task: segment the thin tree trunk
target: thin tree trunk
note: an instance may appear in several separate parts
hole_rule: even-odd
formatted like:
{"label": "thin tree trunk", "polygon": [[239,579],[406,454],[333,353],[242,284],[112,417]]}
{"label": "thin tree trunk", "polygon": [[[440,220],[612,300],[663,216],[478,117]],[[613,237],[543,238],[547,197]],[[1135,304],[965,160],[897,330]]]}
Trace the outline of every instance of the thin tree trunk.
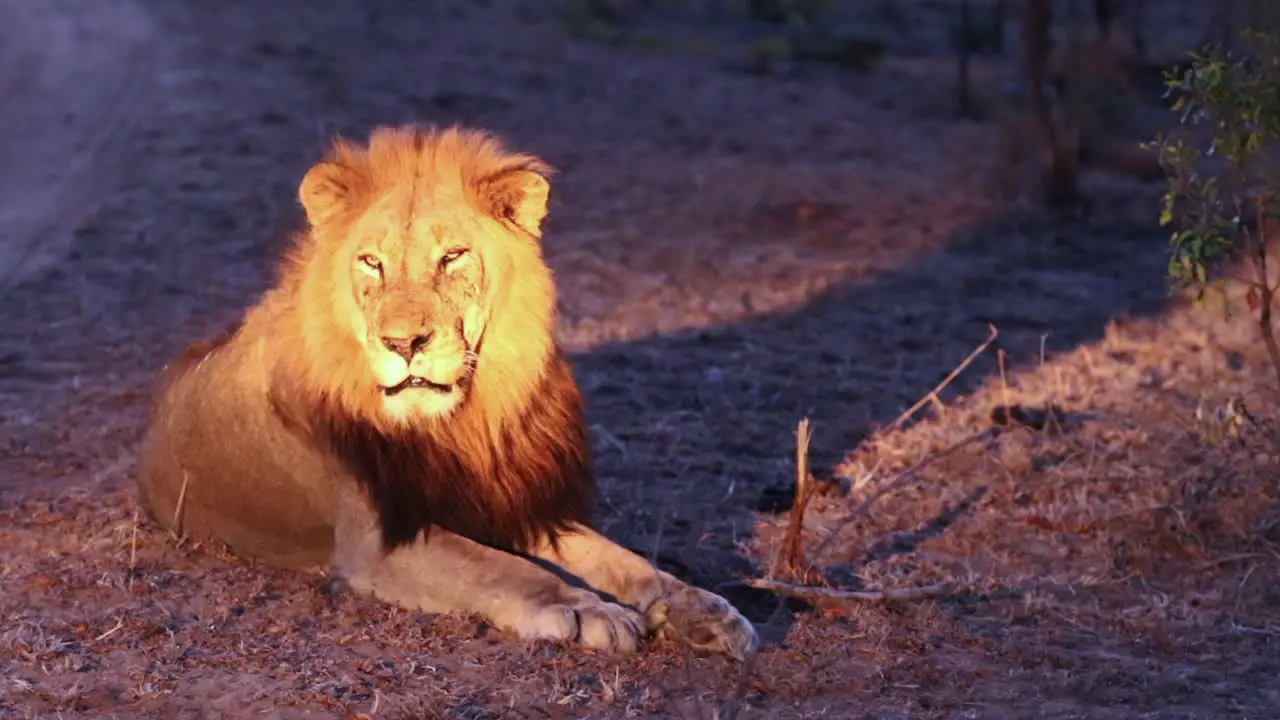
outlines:
{"label": "thin tree trunk", "polygon": [[1050,30],[1052,18],[1050,0],[1027,0],[1023,15],[1023,40],[1025,80],[1028,102],[1033,121],[1049,158],[1049,167],[1045,179],[1047,198],[1054,205],[1068,204],[1078,199],[1075,159],[1065,143],[1054,121],[1046,90],[1051,42]]}
{"label": "thin tree trunk", "polygon": [[960,7],[960,26],[959,49],[957,71],[957,97],[959,114],[963,117],[968,117],[972,115],[972,104],[970,78],[970,56],[973,39],[972,15],[971,0],[961,0]]}

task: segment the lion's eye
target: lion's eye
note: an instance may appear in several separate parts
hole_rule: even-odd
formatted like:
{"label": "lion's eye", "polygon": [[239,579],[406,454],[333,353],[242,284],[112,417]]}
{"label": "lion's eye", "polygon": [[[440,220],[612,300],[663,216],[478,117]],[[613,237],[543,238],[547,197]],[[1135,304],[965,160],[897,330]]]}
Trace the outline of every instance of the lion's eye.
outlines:
{"label": "lion's eye", "polygon": [[455,248],[445,253],[440,260],[440,266],[442,269],[462,258],[466,254],[467,250],[464,248]]}
{"label": "lion's eye", "polygon": [[374,255],[365,253],[359,256],[358,259],[362,266],[365,270],[375,274],[380,274],[382,270],[382,263],[380,259]]}

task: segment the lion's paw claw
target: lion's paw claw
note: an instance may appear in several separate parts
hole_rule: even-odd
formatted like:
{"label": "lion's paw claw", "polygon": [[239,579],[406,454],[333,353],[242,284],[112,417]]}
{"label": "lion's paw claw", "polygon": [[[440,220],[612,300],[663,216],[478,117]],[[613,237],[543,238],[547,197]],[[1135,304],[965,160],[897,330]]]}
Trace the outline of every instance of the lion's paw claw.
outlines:
{"label": "lion's paw claw", "polygon": [[683,643],[698,652],[726,654],[740,661],[758,650],[760,643],[758,633],[750,621],[725,599],[711,592],[695,587],[685,587],[674,591],[672,595],[658,602],[649,612],[650,620],[660,631],[663,637]]}
{"label": "lion's paw claw", "polygon": [[645,617],[632,609],[609,602],[592,594],[573,603],[556,604],[543,607],[517,627],[518,634],[525,639],[549,639],[564,642],[575,642],[590,648],[621,653],[634,653],[638,648],[641,641],[648,633],[648,624]]}

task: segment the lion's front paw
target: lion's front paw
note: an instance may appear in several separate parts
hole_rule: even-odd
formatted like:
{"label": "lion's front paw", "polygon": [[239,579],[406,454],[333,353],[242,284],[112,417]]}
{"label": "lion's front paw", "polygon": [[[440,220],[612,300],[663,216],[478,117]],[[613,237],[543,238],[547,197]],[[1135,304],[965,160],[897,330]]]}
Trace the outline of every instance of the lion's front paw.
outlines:
{"label": "lion's front paw", "polygon": [[644,616],[630,608],[606,601],[593,593],[585,592],[571,602],[540,606],[522,618],[516,629],[520,637],[528,639],[549,639],[565,642],[576,642],[591,648],[624,653],[635,652],[642,638],[648,634],[648,624]]}
{"label": "lion's front paw", "polygon": [[759,637],[753,625],[727,600],[711,592],[692,586],[673,587],[669,594],[652,605],[648,614],[651,625],[659,629],[663,637],[679,641],[700,652],[727,654],[741,660],[759,648]]}

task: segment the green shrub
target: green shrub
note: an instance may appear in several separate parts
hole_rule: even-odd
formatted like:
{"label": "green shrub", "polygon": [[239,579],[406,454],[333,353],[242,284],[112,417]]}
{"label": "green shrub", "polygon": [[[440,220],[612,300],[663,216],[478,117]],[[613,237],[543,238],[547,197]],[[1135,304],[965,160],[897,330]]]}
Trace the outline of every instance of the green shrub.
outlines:
{"label": "green shrub", "polygon": [[[1192,55],[1189,67],[1175,69],[1166,74],[1166,81],[1176,99],[1171,108],[1180,114],[1180,123],[1193,130],[1187,138],[1158,137],[1155,146],[1169,183],[1160,217],[1161,224],[1172,227],[1169,275],[1175,287],[1195,290],[1197,302],[1214,290],[1228,312],[1226,282],[1244,282],[1249,310],[1254,313],[1271,360],[1280,378],[1280,351],[1271,321],[1277,286],[1268,270],[1269,258],[1267,235],[1280,217],[1280,173],[1275,152],[1280,135],[1280,39],[1270,18],[1259,17],[1231,49],[1210,45]],[[1250,260],[1254,271],[1247,277],[1228,276],[1214,271],[1230,260]]]}

